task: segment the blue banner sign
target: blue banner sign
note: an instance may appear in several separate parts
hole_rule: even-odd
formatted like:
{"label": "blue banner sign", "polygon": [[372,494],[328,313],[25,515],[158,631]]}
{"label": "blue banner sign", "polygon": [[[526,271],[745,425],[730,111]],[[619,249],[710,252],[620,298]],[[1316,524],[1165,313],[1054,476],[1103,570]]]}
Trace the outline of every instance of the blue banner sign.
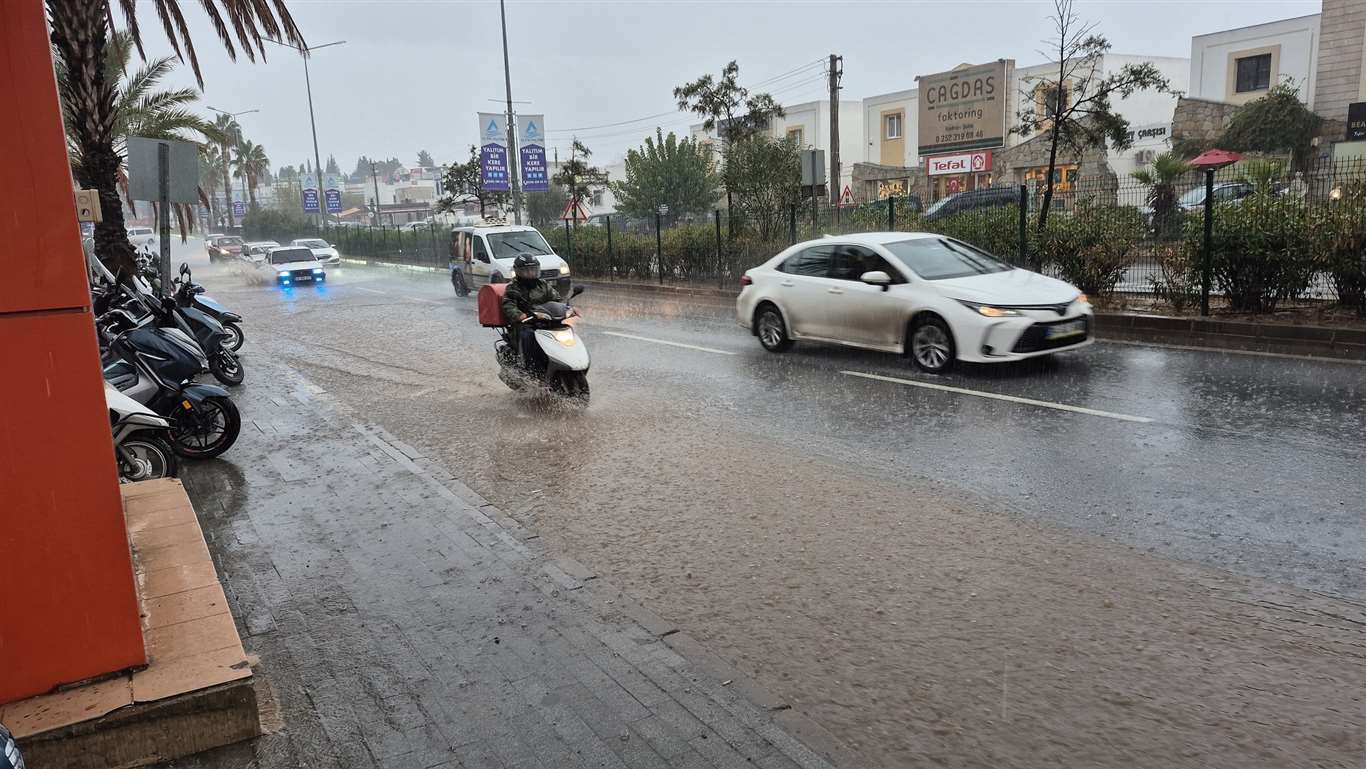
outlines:
{"label": "blue banner sign", "polygon": [[303,211],[312,213],[316,213],[320,212],[319,190],[317,177],[311,173],[302,174],[301,181],[301,194]]}
{"label": "blue banner sign", "polygon": [[324,190],[324,201],[327,212],[332,213],[340,213],[342,210],[342,200],[340,179],[334,174],[329,174],[325,177]]}
{"label": "blue banner sign", "polygon": [[507,138],[507,127],[506,116],[496,113],[478,113],[480,129],[480,145],[481,189],[488,191],[507,191],[511,190]]}
{"label": "blue banner sign", "polygon": [[519,116],[519,148],[522,189],[528,192],[545,191],[549,190],[549,179],[546,165],[544,116],[540,114]]}
{"label": "blue banner sign", "polygon": [[240,200],[237,200],[232,202],[232,209],[234,216],[241,217],[246,215],[246,206],[244,202]]}

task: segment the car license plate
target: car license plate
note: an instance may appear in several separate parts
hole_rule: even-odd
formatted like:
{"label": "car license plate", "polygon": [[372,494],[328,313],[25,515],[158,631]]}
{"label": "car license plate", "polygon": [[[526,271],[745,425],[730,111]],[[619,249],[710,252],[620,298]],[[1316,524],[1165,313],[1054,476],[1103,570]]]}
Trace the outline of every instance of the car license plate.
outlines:
{"label": "car license plate", "polygon": [[299,275],[294,278],[294,280],[299,281],[313,281],[313,275]]}
{"label": "car license plate", "polygon": [[1048,327],[1044,338],[1050,340],[1054,340],[1067,337],[1081,335],[1085,334],[1086,330],[1085,320],[1079,319]]}

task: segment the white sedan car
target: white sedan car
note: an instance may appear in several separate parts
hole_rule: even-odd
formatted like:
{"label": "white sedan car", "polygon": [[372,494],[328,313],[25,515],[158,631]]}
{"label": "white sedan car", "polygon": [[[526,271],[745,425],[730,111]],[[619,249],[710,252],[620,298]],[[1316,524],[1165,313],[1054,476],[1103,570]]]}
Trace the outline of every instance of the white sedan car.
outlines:
{"label": "white sedan car", "polygon": [[1068,283],[1009,265],[966,243],[939,234],[890,232],[831,237],[797,244],[745,273],[737,303],[737,321],[757,336],[764,349],[780,353],[797,340],[810,340],[908,354],[919,368],[930,373],[946,373],[956,361],[981,362],[1013,361],[1082,347],[1092,343],[1093,311],[1085,295]]}
{"label": "white sedan car", "polygon": [[315,238],[294,239],[290,246],[309,248],[317,259],[321,262],[328,265],[335,265],[340,264],[340,255],[335,246],[321,239]]}

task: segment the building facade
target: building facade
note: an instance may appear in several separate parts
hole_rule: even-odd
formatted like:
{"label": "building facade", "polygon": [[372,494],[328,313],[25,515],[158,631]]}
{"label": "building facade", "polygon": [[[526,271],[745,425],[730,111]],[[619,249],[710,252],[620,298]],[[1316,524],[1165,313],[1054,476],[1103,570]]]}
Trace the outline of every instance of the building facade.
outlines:
{"label": "building facade", "polygon": [[[1271,86],[1284,82],[1293,82],[1302,100],[1312,109],[1316,96],[1321,17],[1316,14],[1195,36],[1191,39],[1189,97],[1228,104],[1242,104],[1265,95]],[[1359,41],[1361,28],[1356,32]]]}

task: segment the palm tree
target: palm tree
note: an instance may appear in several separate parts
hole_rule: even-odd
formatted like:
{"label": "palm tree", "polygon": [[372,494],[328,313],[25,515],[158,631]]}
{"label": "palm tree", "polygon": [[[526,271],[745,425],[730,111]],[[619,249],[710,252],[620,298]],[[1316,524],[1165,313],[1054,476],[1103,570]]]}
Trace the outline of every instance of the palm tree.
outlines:
{"label": "palm tree", "polygon": [[221,212],[214,212],[217,188],[225,181],[222,174],[221,151],[218,144],[211,142],[206,142],[199,147],[199,173],[202,187],[207,190],[207,196],[210,202],[210,218],[216,226],[218,221],[216,213],[221,216]]}
{"label": "palm tree", "polygon": [[1155,157],[1150,167],[1133,171],[1130,175],[1138,182],[1149,187],[1148,205],[1152,212],[1152,226],[1157,236],[1168,236],[1180,231],[1181,214],[1175,183],[1192,168],[1179,156],[1169,151]]}
{"label": "palm tree", "polygon": [[245,179],[250,202],[249,207],[254,210],[257,206],[255,193],[258,186],[258,180],[269,170],[270,162],[264,151],[263,147],[249,140],[241,141],[236,147],[233,163],[235,169],[234,174],[237,178]]}
{"label": "palm tree", "polygon": [[[70,111],[67,130],[81,163],[74,173],[79,186],[98,190],[104,216],[95,229],[96,254],[114,274],[133,275],[133,248],[127,239],[118,188],[122,158],[117,146],[118,92],[115,79],[105,66],[112,30],[114,0],[46,0],[52,44],[67,71],[66,95]],[[238,0],[199,0],[230,58],[236,59],[235,36],[249,60],[265,55],[263,38],[280,38],[303,47],[305,42],[282,0],[249,2]],[[204,81],[179,0],[151,0],[160,21],[179,60],[188,60],[201,89]],[[143,54],[136,0],[116,0],[134,46]]]}

